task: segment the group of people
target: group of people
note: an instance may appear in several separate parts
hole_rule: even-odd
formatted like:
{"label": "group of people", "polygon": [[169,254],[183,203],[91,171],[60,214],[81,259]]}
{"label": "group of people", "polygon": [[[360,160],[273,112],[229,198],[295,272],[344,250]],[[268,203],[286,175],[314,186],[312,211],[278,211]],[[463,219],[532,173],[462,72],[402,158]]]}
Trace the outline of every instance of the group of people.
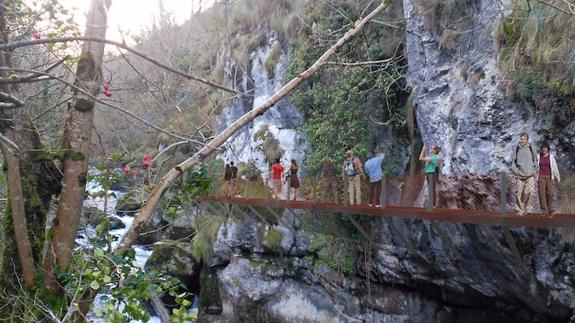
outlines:
{"label": "group of people", "polygon": [[[560,176],[556,160],[550,152],[550,146],[546,143],[541,144],[541,152],[537,153],[529,141],[529,135],[524,132],[520,134],[520,142],[513,151],[511,157],[511,171],[516,180],[516,206],[517,214],[533,213],[533,206],[532,195],[537,181],[541,212],[550,214],[555,212],[552,207],[553,193],[553,181],[560,183]],[[351,150],[346,152],[346,157],[341,167],[336,166],[330,157],[326,157],[321,170],[324,176],[321,201],[325,201],[331,188],[334,201],[339,202],[337,179],[341,171],[348,188],[350,206],[362,204],[361,179],[367,176],[369,181],[368,206],[380,207],[380,198],[383,176],[382,164],[385,158],[384,152],[380,151],[374,154],[369,154],[365,166]],[[279,199],[282,193],[282,178],[288,185],[288,198],[296,200],[300,183],[297,175],[299,168],[298,163],[293,158],[288,169],[284,168],[278,157],[271,166],[272,189],[273,199]],[[429,192],[430,203],[435,207],[437,206],[437,190],[438,176],[444,160],[440,157],[441,147],[435,145],[428,148],[424,145],[418,159],[425,162],[424,171]],[[238,168],[231,162],[225,165],[224,175],[226,196],[230,197],[238,195],[237,182]]]}
{"label": "group of people", "polygon": [[522,215],[526,213],[533,213],[533,201],[532,196],[535,189],[535,184],[537,181],[540,208],[542,213],[551,214],[556,213],[552,206],[553,196],[553,182],[560,183],[561,179],[556,160],[551,153],[549,144],[545,143],[542,144],[540,153],[536,153],[535,149],[529,142],[529,135],[524,132],[520,134],[520,140],[518,146],[512,151],[511,158],[511,171],[515,177],[516,181],[516,210],[518,215]]}

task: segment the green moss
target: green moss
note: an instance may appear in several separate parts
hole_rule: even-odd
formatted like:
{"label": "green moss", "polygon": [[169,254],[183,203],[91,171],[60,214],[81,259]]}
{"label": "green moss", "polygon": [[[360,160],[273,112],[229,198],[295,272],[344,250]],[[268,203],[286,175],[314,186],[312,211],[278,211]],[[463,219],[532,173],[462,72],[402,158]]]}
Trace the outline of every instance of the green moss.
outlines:
{"label": "green moss", "polygon": [[315,252],[318,260],[315,264],[316,266],[322,263],[327,265],[332,269],[340,271],[345,274],[350,274],[354,272],[356,268],[358,260],[358,251],[353,241],[339,239],[332,235],[321,234],[315,234],[310,243],[310,251]]}
{"label": "green moss", "polygon": [[282,53],[282,48],[281,43],[277,42],[272,49],[271,53],[269,55],[264,63],[264,67],[268,75],[268,77],[273,78],[274,74],[275,68]]}
{"label": "green moss", "polygon": [[92,110],[94,106],[94,102],[90,99],[88,97],[78,96],[76,99],[75,103],[74,108],[79,111],[84,112]]}
{"label": "green moss", "polygon": [[264,246],[268,247],[269,249],[276,250],[280,248],[281,248],[281,243],[283,238],[283,234],[280,230],[270,229],[266,234],[263,242]]}
{"label": "green moss", "polygon": [[72,150],[66,150],[64,153],[64,158],[66,159],[70,159],[76,161],[82,161],[86,159],[86,157],[83,153],[74,151]]}
{"label": "green moss", "polygon": [[196,220],[196,223],[200,222],[202,224],[196,225],[198,232],[194,237],[192,241],[192,255],[196,262],[200,262],[202,261],[206,262],[212,257],[213,251],[213,245],[217,237],[218,232],[225,219],[219,216],[210,216],[202,218],[204,219],[203,223],[201,220]]}

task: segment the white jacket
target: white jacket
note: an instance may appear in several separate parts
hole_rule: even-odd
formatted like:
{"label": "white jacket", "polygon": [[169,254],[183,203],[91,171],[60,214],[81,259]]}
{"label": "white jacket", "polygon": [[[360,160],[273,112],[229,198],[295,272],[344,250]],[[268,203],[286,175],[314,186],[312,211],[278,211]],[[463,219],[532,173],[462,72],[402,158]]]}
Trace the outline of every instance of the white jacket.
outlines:
{"label": "white jacket", "polygon": [[[556,179],[558,183],[559,181],[560,183],[560,175],[556,161],[552,154],[549,154],[550,158],[551,175],[551,179],[554,180]],[[539,170],[540,168],[540,154],[537,154],[537,166]]]}

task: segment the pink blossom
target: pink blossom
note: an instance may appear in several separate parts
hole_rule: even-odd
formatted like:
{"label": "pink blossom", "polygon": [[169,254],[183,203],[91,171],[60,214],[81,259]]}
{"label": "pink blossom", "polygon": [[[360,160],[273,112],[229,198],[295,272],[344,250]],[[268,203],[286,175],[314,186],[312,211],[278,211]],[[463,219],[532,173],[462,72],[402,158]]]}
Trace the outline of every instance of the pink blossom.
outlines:
{"label": "pink blossom", "polygon": [[35,39],[39,39],[41,38],[41,34],[39,33],[35,33],[31,36]]}

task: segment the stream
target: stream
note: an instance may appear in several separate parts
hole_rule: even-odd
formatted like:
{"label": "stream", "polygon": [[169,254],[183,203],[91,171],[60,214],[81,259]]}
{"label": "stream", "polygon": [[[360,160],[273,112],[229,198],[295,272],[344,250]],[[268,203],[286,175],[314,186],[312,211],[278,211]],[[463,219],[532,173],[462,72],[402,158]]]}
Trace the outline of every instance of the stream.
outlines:
{"label": "stream", "polygon": [[[112,230],[111,234],[119,238],[112,243],[112,247],[116,247],[120,241],[121,237],[125,234],[132,224],[133,220],[133,216],[124,215],[119,215],[115,213],[115,208],[118,200],[126,193],[121,191],[115,191],[109,190],[108,195],[107,214],[111,214],[116,216],[124,223],[125,227],[120,229]],[[102,190],[102,186],[95,182],[91,181],[87,185],[87,190],[90,194],[84,202],[84,207],[96,207],[99,211],[104,211],[105,202],[103,197],[92,197],[93,194]],[[135,263],[138,268],[143,268],[146,261],[149,257],[153,249],[153,246],[134,245],[133,247],[136,253],[136,259]],[[76,240],[77,248],[88,247],[88,239],[97,235],[94,229],[90,224],[84,229],[79,230]],[[96,297],[94,304],[94,310],[88,314],[88,320],[91,322],[104,322],[104,320],[95,316],[94,311],[99,308],[104,308],[107,302],[101,297],[111,295],[101,291]],[[154,316],[147,322],[160,323],[159,317]],[[91,168],[90,173],[95,172]],[[135,323],[140,321],[131,321]]]}

